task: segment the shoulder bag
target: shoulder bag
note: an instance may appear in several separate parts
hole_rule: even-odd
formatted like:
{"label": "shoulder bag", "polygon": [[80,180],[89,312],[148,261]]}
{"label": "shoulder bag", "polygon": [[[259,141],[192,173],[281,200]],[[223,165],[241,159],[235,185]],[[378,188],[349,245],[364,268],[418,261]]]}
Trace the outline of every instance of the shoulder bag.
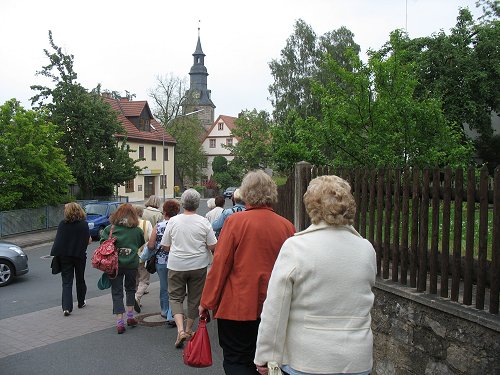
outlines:
{"label": "shoulder bag", "polygon": [[146,262],[145,267],[147,271],[151,274],[154,274],[156,271],[156,252],[154,255],[149,258]]}
{"label": "shoulder bag", "polygon": [[112,236],[114,225],[112,225],[110,231],[108,239],[104,240],[100,245],[94,252],[91,262],[93,267],[102,271],[106,273],[110,276],[116,277],[118,270],[118,253],[115,244],[117,238]]}

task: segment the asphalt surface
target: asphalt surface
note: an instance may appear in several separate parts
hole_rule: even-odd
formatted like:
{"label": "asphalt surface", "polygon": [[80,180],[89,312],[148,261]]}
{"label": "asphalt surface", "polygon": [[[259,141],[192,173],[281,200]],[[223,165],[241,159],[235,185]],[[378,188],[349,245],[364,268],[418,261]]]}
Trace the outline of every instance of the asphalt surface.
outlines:
{"label": "asphalt surface", "polygon": [[[174,348],[176,329],[168,327],[160,316],[158,297],[159,293],[159,282],[156,274],[151,278],[150,293],[142,298],[143,308],[137,316],[140,322],[139,326],[129,329],[122,335],[117,335],[109,290],[101,291],[96,287],[100,272],[91,268],[89,258],[86,271],[87,295],[87,306],[82,309],[75,308],[69,317],[63,317],[60,304],[61,285],[59,275],[51,275],[49,253],[56,231],[49,230],[1,238],[22,247],[28,253],[30,272],[0,290],[0,374],[18,375],[43,374],[63,375],[110,374],[188,374],[224,374],[222,367],[222,353],[218,343],[216,319],[207,325],[211,341],[213,365],[207,368],[192,368],[183,364],[182,350]],[[97,247],[95,243],[89,246],[88,255]],[[200,208],[200,214],[204,214],[207,210]],[[226,207],[231,205],[226,199]]]}

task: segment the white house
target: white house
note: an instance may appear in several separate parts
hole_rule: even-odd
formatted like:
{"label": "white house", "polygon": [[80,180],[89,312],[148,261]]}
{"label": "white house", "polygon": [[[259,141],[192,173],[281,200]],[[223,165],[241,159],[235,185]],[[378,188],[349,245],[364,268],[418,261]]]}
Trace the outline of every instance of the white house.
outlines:
{"label": "white house", "polygon": [[238,118],[224,115],[219,115],[212,125],[207,131],[206,135],[202,142],[203,151],[207,154],[207,164],[204,170],[204,177],[202,178],[202,182],[207,182],[213,174],[212,163],[216,155],[217,156],[222,156],[226,158],[228,162],[234,159],[234,155],[231,154],[230,150],[224,147],[237,144],[238,140],[231,134],[235,126],[234,121]]}
{"label": "white house", "polygon": [[103,96],[104,100],[118,113],[118,118],[125,130],[126,134],[118,134],[114,136],[120,139],[125,137],[131,150],[130,157],[134,159],[144,159],[135,164],[142,169],[134,179],[125,182],[124,186],[118,186],[118,195],[129,197],[129,201],[138,201],[147,199],[151,194],[171,199],[174,195],[174,148],[176,143],[175,139],[166,132],[159,122],[154,119],[147,101],[131,101],[126,98],[115,99],[108,96]]}

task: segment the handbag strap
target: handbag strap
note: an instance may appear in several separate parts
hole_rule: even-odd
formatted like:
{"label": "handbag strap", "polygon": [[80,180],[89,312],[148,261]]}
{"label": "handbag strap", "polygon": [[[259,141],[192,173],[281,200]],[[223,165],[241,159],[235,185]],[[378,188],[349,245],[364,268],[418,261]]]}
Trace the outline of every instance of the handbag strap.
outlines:
{"label": "handbag strap", "polygon": [[147,234],[147,224],[146,220],[143,220],[143,226],[142,228],[143,230],[145,243],[146,242],[149,240],[149,236]]}
{"label": "handbag strap", "polygon": [[112,234],[114,226],[115,225],[112,225],[110,231],[108,239],[111,239],[112,238]]}

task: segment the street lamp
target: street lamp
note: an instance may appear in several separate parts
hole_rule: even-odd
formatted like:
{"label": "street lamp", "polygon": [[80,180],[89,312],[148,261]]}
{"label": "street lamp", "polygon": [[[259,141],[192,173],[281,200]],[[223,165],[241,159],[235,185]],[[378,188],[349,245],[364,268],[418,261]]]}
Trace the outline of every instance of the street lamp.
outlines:
{"label": "street lamp", "polygon": [[[163,202],[167,201],[166,200],[165,188],[166,184],[165,163],[165,136],[167,125],[169,124],[176,119],[180,117],[184,117],[199,113],[203,111],[204,110],[203,108],[201,109],[184,114],[179,115],[172,118],[165,124],[164,129],[162,133],[162,154],[163,152],[162,161],[162,176],[161,180],[163,180],[162,189],[163,187]],[[158,132],[158,131],[154,126],[150,124],[150,126],[153,130]]]}

